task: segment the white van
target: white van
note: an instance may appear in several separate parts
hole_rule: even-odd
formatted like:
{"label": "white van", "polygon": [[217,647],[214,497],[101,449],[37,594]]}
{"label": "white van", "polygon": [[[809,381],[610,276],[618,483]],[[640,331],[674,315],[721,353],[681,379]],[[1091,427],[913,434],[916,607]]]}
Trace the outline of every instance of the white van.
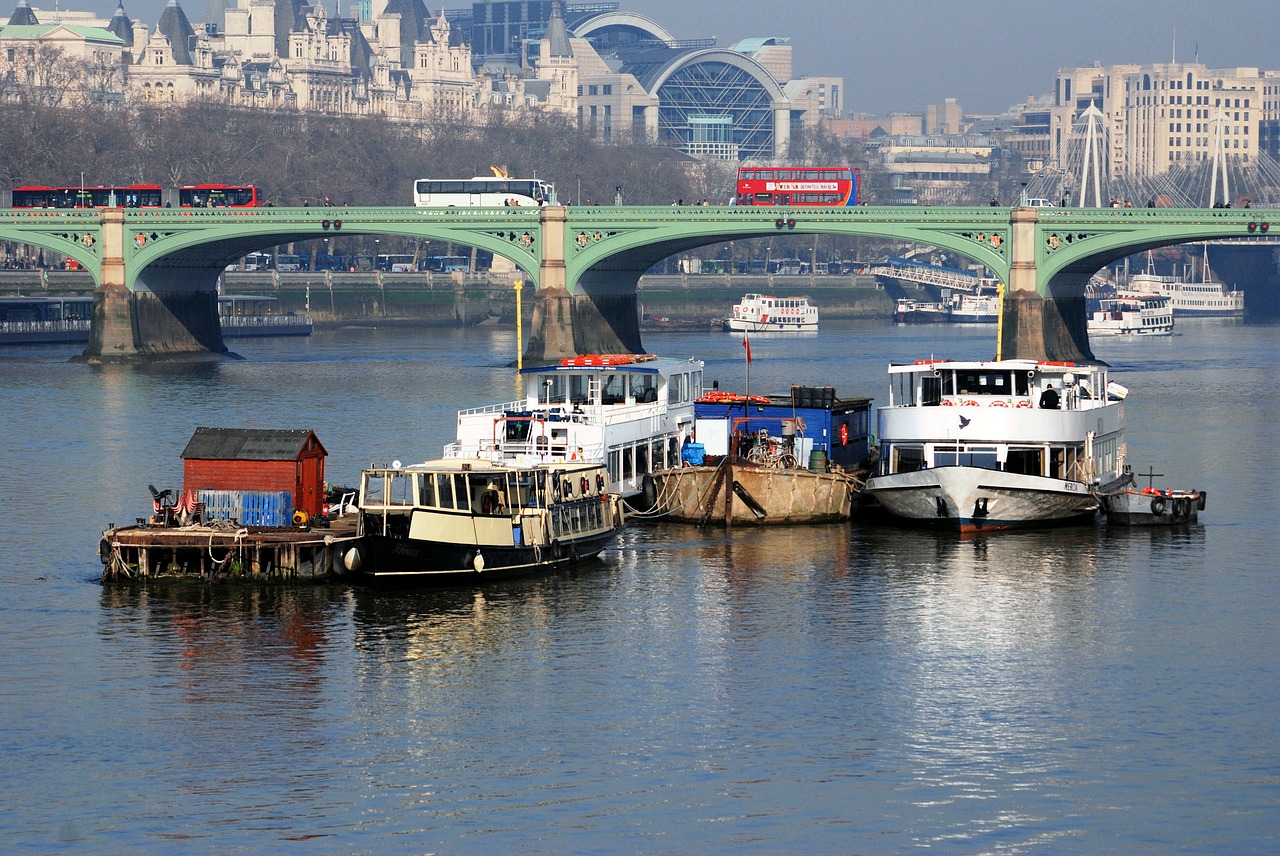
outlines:
{"label": "white van", "polygon": [[1054,203],[1044,198],[1030,198],[1026,200],[1024,207],[1057,207]]}

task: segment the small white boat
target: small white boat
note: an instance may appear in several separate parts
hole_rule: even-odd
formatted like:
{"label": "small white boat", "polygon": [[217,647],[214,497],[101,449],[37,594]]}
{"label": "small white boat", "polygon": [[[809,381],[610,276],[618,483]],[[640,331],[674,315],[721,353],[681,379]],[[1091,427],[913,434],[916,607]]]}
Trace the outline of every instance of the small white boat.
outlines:
{"label": "small white boat", "polygon": [[1128,478],[1124,465],[1124,388],[1108,380],[1107,366],[1024,360],[984,361],[919,360],[912,364],[890,366],[889,404],[876,409],[882,459],[862,492],[888,513],[918,523],[968,531],[1047,525],[1092,518],[1100,505],[1095,493],[1112,491]]}
{"label": "small white boat", "polygon": [[948,320],[952,323],[997,323],[1000,310],[1000,299],[997,293],[983,289],[974,294],[960,293],[953,293]]}
{"label": "small white boat", "polygon": [[732,332],[816,332],[819,328],[818,310],[803,296],[780,297],[751,293],[746,293],[740,302],[732,307],[731,314],[725,322],[725,328]]}
{"label": "small white boat", "polygon": [[589,464],[542,464],[511,466],[486,460],[453,458],[406,466],[373,467],[362,471],[358,502],[358,544],[346,552],[345,565],[378,588],[447,585],[532,574],[565,568],[593,557],[611,543],[623,524],[622,498],[608,491],[604,466]]}
{"label": "small white boat", "polygon": [[1134,293],[1123,293],[1099,299],[1097,308],[1090,311],[1087,320],[1088,335],[1129,335],[1150,336],[1169,335],[1173,332],[1174,320],[1169,298],[1158,295]]}
{"label": "small white boat", "polygon": [[445,458],[475,458],[521,466],[537,463],[598,463],[607,466],[609,491],[631,498],[641,492],[646,474],[679,464],[681,444],[694,428],[694,401],[703,394],[703,362],[629,354],[592,354],[563,359],[556,364],[524,368],[525,398],[458,412],[456,441],[443,449]]}

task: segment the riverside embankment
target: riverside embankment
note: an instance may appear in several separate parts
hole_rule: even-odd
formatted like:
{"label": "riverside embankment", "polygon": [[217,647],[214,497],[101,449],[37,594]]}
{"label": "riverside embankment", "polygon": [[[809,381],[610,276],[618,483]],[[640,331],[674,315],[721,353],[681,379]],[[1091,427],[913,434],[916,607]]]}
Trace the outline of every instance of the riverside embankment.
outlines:
{"label": "riverside embankment", "polygon": [[[406,324],[453,326],[514,319],[516,308],[515,275],[354,272],[226,272],[222,285],[222,293],[276,296],[281,312],[309,312],[318,326],[357,323]],[[892,317],[895,301],[874,278],[865,276],[768,276],[674,275],[642,277],[637,294],[642,317],[656,316],[681,321],[708,322],[725,317],[733,304],[746,292],[807,296],[819,309],[824,320]],[[56,296],[92,293],[93,283],[87,272],[27,271],[0,271],[0,296]],[[532,290],[522,291],[522,309],[527,321],[532,309]]]}

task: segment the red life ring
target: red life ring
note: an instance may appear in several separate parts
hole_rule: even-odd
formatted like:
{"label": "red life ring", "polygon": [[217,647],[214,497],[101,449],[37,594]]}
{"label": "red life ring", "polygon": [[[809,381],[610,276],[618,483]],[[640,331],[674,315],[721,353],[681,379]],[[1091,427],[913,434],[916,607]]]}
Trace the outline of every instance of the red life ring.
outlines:
{"label": "red life ring", "polygon": [[962,402],[962,406],[970,407],[979,405],[978,401],[974,399],[966,399]]}
{"label": "red life ring", "polygon": [[943,399],[941,403],[946,406],[955,406],[955,401],[948,399]]}
{"label": "red life ring", "polygon": [[1017,401],[1016,408],[1031,408],[1032,406],[1031,402],[1027,400],[1024,399]]}
{"label": "red life ring", "polygon": [[1001,399],[997,399],[991,402],[991,406],[996,407],[1008,407],[1008,403]]}

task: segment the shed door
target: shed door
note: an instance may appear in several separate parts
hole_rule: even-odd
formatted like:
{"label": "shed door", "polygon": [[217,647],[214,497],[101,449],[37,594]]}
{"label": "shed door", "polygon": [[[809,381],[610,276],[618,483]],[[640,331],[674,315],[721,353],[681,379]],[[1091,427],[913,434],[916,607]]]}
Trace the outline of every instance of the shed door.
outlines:
{"label": "shed door", "polygon": [[295,493],[296,505],[312,516],[318,515],[322,511],[321,458],[317,456],[303,457],[299,463],[299,481]]}

